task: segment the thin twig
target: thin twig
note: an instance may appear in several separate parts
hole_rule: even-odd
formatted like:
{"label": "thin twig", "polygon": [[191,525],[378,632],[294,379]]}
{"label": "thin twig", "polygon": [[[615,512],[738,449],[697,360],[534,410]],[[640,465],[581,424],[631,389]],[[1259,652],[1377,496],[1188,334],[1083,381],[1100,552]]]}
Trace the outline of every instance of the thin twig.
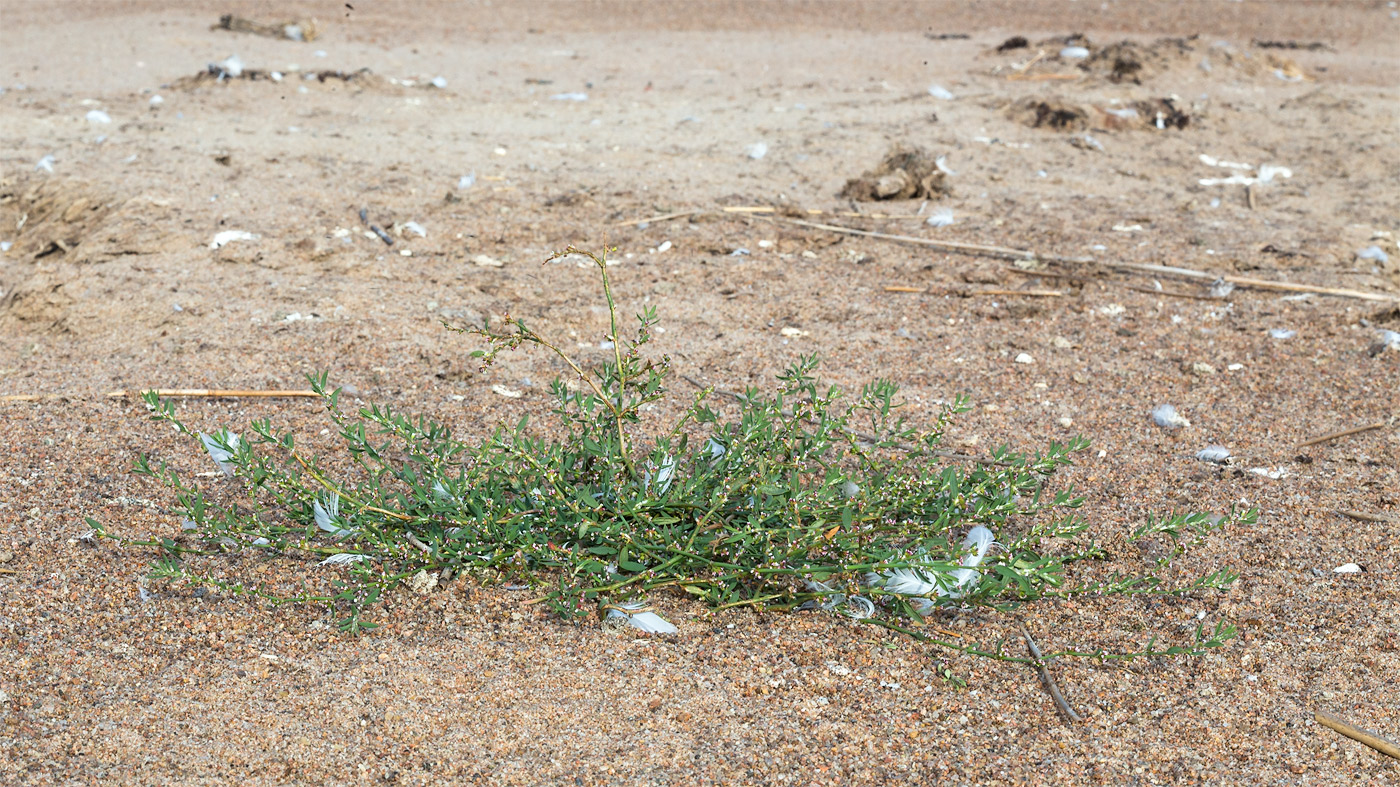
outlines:
{"label": "thin twig", "polygon": [[1025,73],[1032,66],[1043,58],[1045,57],[1046,51],[1040,48],[1035,56],[1030,59],[1026,63],[1013,67],[1013,71],[1020,73]]}
{"label": "thin twig", "polygon": [[1033,251],[988,245],[931,240],[912,236],[875,232],[840,226],[806,221],[777,216],[759,216],[767,220],[784,223],[832,232],[880,239],[938,249],[946,251],[1005,259],[1058,259],[1038,255]]}
{"label": "thin twig", "polygon": [[[150,393],[163,397],[245,398],[319,398],[320,394],[310,390],[261,390],[209,389],[133,389],[105,392],[104,396],[109,398],[138,397]],[[0,402],[21,401],[41,401],[49,399],[78,398],[77,394],[18,394],[0,396]]]}
{"label": "thin twig", "polygon": [[1375,423],[1322,435],[1297,444],[1296,448],[1302,448],[1330,441],[1334,439],[1383,428],[1387,425],[1387,421],[1383,421]]}
{"label": "thin twig", "polygon": [[1314,718],[1317,722],[1370,747],[1381,753],[1396,759],[1400,759],[1400,746],[1393,742],[1373,732],[1356,727],[1330,714],[1319,710],[1314,710]]}
{"label": "thin twig", "polygon": [[16,569],[4,568],[0,568],[0,574],[17,574],[20,572]]}
{"label": "thin twig", "polygon": [[1028,81],[1032,82],[1045,81],[1077,80],[1082,79],[1082,74],[1043,73],[1041,74],[1011,74],[1006,77],[1008,81]]}
{"label": "thin twig", "polygon": [[[1021,290],[1011,289],[982,289],[980,290],[950,290],[946,293],[961,297],[990,296],[1062,297],[1068,293],[1058,290],[1036,289]],[[938,291],[931,288],[920,288],[897,285],[888,285],[883,288],[885,292],[924,294],[937,294]]]}
{"label": "thin twig", "polygon": [[1219,301],[1224,299],[1215,296],[1153,289],[1154,288],[1123,284],[1126,289],[1158,295],[1170,297],[1198,300]]}
{"label": "thin twig", "polygon": [[703,210],[691,210],[677,212],[650,217],[617,222],[614,226],[630,226],[663,222],[674,219],[689,217],[704,212]]}
{"label": "thin twig", "polygon": [[1101,260],[1089,258],[1069,258],[1035,257],[1044,261],[1096,266],[1121,270],[1209,281],[1221,280],[1243,287],[1266,290],[1319,294],[1373,301],[1388,302],[1400,302],[1400,297],[1378,293],[1265,280],[1231,275],[1223,275],[1174,266]]}
{"label": "thin twig", "polygon": [[1024,625],[1021,625],[1021,632],[1041,677],[1044,681],[1056,705],[1065,716],[1071,720],[1077,722],[1082,721],[1081,717],[1071,708],[1061,693],[1057,684],[1046,667],[1043,655]]}
{"label": "thin twig", "polygon": [[1400,521],[1394,518],[1352,510],[1338,509],[1334,509],[1334,513],[1344,517],[1360,521],[1378,523],[1396,523]]}
{"label": "thin twig", "polygon": [[[917,214],[862,213],[853,211],[826,211],[819,209],[803,209],[796,212],[811,216],[829,215],[856,218],[889,219],[911,219],[922,218]],[[695,209],[617,222],[613,226],[631,226],[661,222],[698,215],[709,212],[703,209]],[[774,214],[789,209],[758,205],[756,206],[729,206],[718,209],[724,213],[754,215]]]}

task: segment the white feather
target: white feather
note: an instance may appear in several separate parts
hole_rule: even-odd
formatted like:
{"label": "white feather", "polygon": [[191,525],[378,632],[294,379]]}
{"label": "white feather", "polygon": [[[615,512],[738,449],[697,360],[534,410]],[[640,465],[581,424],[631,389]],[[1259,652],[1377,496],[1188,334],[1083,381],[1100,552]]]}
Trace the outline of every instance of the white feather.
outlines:
{"label": "white feather", "polygon": [[875,607],[872,601],[863,597],[857,596],[852,596],[847,599],[846,609],[849,616],[855,619],[865,619],[873,617],[875,612]]}
{"label": "white feather", "polygon": [[1231,456],[1230,450],[1224,446],[1216,445],[1210,445],[1196,453],[1195,457],[1199,460],[1212,463],[1223,464],[1227,462]]}
{"label": "white feather", "polygon": [[370,556],[364,554],[348,553],[340,553],[331,556],[322,561],[319,565],[324,566],[339,566],[348,565],[357,562],[369,560]]}
{"label": "white feather", "polygon": [[679,630],[675,626],[648,609],[645,602],[636,601],[610,606],[608,609],[607,620],[618,620],[632,627],[647,633],[666,634],[675,633]]}
{"label": "white feather", "polygon": [[710,455],[711,460],[717,460],[725,455],[727,450],[723,444],[713,438],[709,438],[705,446]]}
{"label": "white feather", "polygon": [[225,436],[228,449],[221,447],[216,437],[200,432],[199,439],[207,452],[226,476],[233,476],[235,465],[230,461],[238,448],[240,442],[237,434],[224,431],[220,433]]}
{"label": "white feather", "polygon": [[944,227],[949,226],[955,223],[955,218],[952,209],[945,206],[937,208],[932,212],[926,222],[930,227]]}
{"label": "white feather", "polygon": [[996,542],[993,532],[984,526],[976,526],[969,531],[962,544],[962,550],[969,553],[960,559],[961,568],[945,575],[929,567],[916,567],[895,569],[881,573],[866,573],[865,580],[867,585],[881,588],[889,593],[910,597],[915,608],[922,614],[932,608],[933,604],[929,597],[935,595],[941,597],[960,598],[980,581],[981,573],[976,567],[982,562]]}
{"label": "white feather", "polygon": [[338,538],[354,534],[357,531],[341,528],[338,523],[339,513],[339,495],[325,499],[324,505],[321,499],[313,501],[313,514],[317,525],[320,530],[327,532]]}

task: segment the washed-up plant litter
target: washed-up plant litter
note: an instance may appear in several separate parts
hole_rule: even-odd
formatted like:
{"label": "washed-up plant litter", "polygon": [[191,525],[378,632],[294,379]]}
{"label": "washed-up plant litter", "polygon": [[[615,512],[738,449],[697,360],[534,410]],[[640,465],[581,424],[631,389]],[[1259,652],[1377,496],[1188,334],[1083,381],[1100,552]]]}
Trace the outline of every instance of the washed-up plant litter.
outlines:
{"label": "washed-up plant litter", "polygon": [[[1000,647],[940,639],[915,625],[945,608],[975,605],[1003,612],[1045,599],[1127,594],[1179,595],[1227,588],[1237,576],[1227,569],[1172,586],[1156,575],[1186,548],[1254,512],[1173,515],[1147,521],[1129,539],[1167,539],[1172,549],[1150,572],[1076,581],[1074,565],[1106,556],[1092,541],[1072,488],[1052,489],[1053,475],[1088,444],[1078,438],[1029,456],[1000,450],[974,462],[940,449],[941,438],[966,401],[954,400],[921,429],[904,420],[896,385],[880,379],[851,394],[818,382],[816,357],[800,357],[777,380],[776,390],[725,394],[701,389],[670,428],[649,431],[643,413],[672,393],[670,359],[644,355],[659,318],[653,306],[637,316],[635,333],[623,335],[605,258],[571,248],[549,258],[584,258],[595,266],[611,317],[611,359],[589,368],[519,318],[452,330],[478,337],[485,347],[474,352],[485,370],[503,353],[531,345],[556,354],[570,371],[550,387],[559,429],[539,435],[524,418],[475,443],[461,439],[445,424],[373,404],[350,413],[324,373],[310,377],[342,439],[353,469],[336,473],[269,420],[254,421],[243,433],[195,430],[179,419],[173,401],[146,396],[152,416],[190,437],[226,474],[201,487],[165,460],[142,455],[134,470],[162,481],[175,492],[174,514],[185,523],[176,536],[146,540],[130,538],[89,520],[98,535],[161,550],[151,576],[282,602],[321,603],[335,610],[345,631],[371,629],[370,610],[400,583],[430,590],[460,575],[482,582],[528,583],[541,603],[569,620],[590,616],[660,634],[676,630],[645,601],[659,592],[686,594],[714,609],[825,610],[893,628],[958,651],[1016,661]],[[304,561],[308,572],[332,572],[334,589],[288,596],[222,577],[218,555],[257,552]],[[1223,620],[1183,644],[1120,653],[1065,651],[1055,654],[1107,658],[1201,653],[1230,639],[1236,631]]]}

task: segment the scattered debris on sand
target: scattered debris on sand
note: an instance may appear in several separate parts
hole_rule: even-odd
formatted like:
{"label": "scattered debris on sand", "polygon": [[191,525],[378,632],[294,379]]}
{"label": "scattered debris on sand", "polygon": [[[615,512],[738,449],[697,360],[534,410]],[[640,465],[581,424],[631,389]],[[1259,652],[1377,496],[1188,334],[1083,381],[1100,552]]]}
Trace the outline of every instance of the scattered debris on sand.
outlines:
{"label": "scattered debris on sand", "polygon": [[1029,97],[1013,105],[1008,112],[1012,119],[1031,128],[1077,132],[1092,128],[1107,131],[1142,129],[1166,130],[1187,128],[1191,121],[1190,115],[1180,108],[1172,97],[1138,101],[1127,105],[1103,107],[1073,103],[1059,98],[1043,98]]}
{"label": "scattered debris on sand", "polygon": [[296,19],[273,23],[263,23],[229,14],[224,14],[210,29],[252,34],[266,37],[303,42],[313,41],[319,34],[319,28],[315,19]]}
{"label": "scattered debris on sand", "polygon": [[938,166],[937,157],[917,147],[899,144],[890,151],[876,169],[866,172],[858,178],[848,180],[838,196],[858,201],[874,201],[904,199],[929,199],[952,193],[947,180],[947,173]]}

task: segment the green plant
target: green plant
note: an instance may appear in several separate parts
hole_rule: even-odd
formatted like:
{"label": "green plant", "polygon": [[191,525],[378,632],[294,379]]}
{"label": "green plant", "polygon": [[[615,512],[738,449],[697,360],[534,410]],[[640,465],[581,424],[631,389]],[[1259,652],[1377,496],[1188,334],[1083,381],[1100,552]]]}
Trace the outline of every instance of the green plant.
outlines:
{"label": "green plant", "polygon": [[[1154,573],[1076,584],[1066,576],[1072,564],[1104,556],[1094,544],[1080,539],[1089,523],[1072,512],[1081,502],[1070,489],[1049,490],[1050,477],[1088,443],[1078,438],[1028,457],[1000,449],[987,461],[948,460],[939,443],[951,419],[967,408],[962,398],[944,407],[922,432],[904,421],[896,385],[884,379],[865,385],[854,397],[818,382],[816,357],[801,357],[781,375],[775,392],[750,389],[722,400],[710,387],[699,391],[669,427],[648,433],[645,413],[669,394],[670,362],[644,355],[658,318],[654,307],[637,316],[637,332],[623,336],[605,258],[571,248],[549,258],[582,255],[595,265],[611,317],[612,358],[589,368],[520,319],[459,329],[485,343],[475,354],[485,370],[503,353],[531,344],[559,356],[572,374],[552,384],[557,433],[538,436],[524,418],[474,445],[459,439],[443,424],[373,405],[348,414],[324,373],[310,377],[347,449],[352,469],[334,472],[267,420],[256,421],[241,439],[225,431],[203,435],[182,423],[171,401],[145,397],[153,417],[196,439],[239,486],[240,502],[224,482],[207,489],[184,480],[168,463],[142,456],[134,469],[173,488],[181,536],[142,541],[122,537],[89,520],[99,534],[163,551],[152,577],[184,580],[279,603],[318,602],[336,609],[347,632],[373,628],[365,612],[401,582],[421,591],[466,573],[481,582],[524,581],[540,589],[537,600],[567,619],[599,614],[654,631],[670,626],[643,606],[642,595],[665,588],[689,595],[718,610],[740,607],[835,610],[961,652],[1016,662],[1000,647],[944,641],[894,621],[920,618],[948,605],[979,605],[1004,612],[1037,599],[1097,594],[1177,594],[1228,586],[1235,578],[1228,570],[1170,589]],[[189,557],[248,551],[315,558],[344,576],[328,591],[286,595],[220,578],[210,569],[188,565]],[[1230,639],[1235,629],[1223,623],[1187,644],[1118,654],[1070,651],[1056,654],[1108,658],[1201,653]],[[1205,531],[1194,514],[1150,523],[1137,536]]]}

